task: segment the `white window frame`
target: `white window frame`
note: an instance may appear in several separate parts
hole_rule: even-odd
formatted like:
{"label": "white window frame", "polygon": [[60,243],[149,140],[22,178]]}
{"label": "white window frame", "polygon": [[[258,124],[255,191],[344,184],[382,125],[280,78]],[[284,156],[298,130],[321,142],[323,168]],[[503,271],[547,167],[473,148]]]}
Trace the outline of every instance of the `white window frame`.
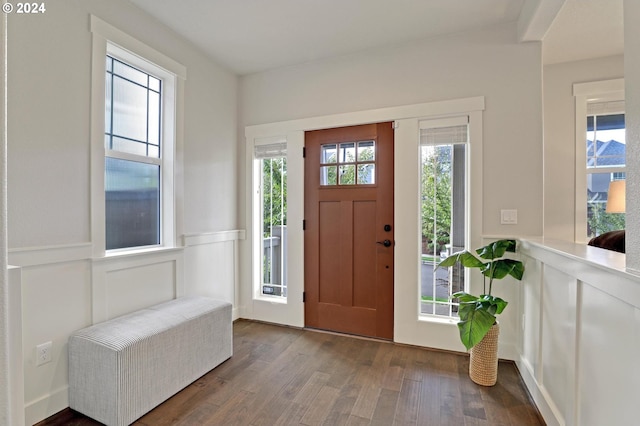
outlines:
{"label": "white window frame", "polygon": [[[94,16],[91,16],[92,48],[91,155],[91,223],[93,250],[93,256],[97,257],[176,247],[178,229],[176,217],[176,186],[175,175],[179,165],[176,161],[176,148],[182,142],[182,103],[186,70],[184,66],[125,33]],[[105,161],[106,151],[104,145],[105,72],[107,55],[111,56],[157,77],[162,80],[161,155],[161,181],[160,186],[161,207],[160,245],[106,250],[105,219]],[[109,155],[116,158],[130,159],[128,154],[111,151]]]}
{"label": "white window frame", "polygon": [[[469,195],[471,167],[470,166],[470,132],[469,115],[465,115],[436,119],[427,119],[419,121],[419,130],[466,126],[467,132],[465,143],[450,141],[446,143],[451,145],[458,144],[463,144],[465,147],[465,174],[464,183],[465,187],[464,204],[464,243],[465,249],[469,249],[470,232],[469,218],[470,202]],[[420,319],[437,321],[444,320],[457,320],[457,315],[451,315],[452,309],[455,304],[451,301],[442,304],[449,307],[450,316],[442,315],[436,313],[430,314],[421,312],[421,294],[419,294],[418,301],[418,311]],[[469,275],[465,270],[463,291],[469,292]],[[424,146],[437,146],[446,144],[433,143],[435,144],[424,143],[420,139],[418,147],[419,150]],[[422,268],[420,268],[418,284],[420,290],[422,283]],[[421,197],[422,189],[420,185],[417,196]],[[422,233],[419,232],[418,238],[421,246]],[[422,229],[422,219],[420,214],[420,229]],[[422,170],[422,162],[419,169]]]}
{"label": "white window frame", "polygon": [[[254,300],[261,300],[279,304],[284,304],[288,303],[289,292],[286,296],[274,296],[262,294],[263,278],[264,275],[262,257],[263,259],[263,238],[262,234],[263,224],[262,193],[262,158],[256,158],[254,154],[256,147],[271,145],[287,145],[286,137],[276,136],[275,137],[261,138],[255,139],[251,147],[252,165],[252,191],[253,197],[252,204],[254,207],[252,209],[253,237],[253,242],[252,246],[253,250],[252,281],[252,292]],[[287,271],[283,268],[282,274],[287,276]]]}
{"label": "white window frame", "polygon": [[[573,84],[573,91],[575,106],[575,218],[574,238],[575,243],[587,243],[587,175],[589,171],[586,166],[587,156],[585,146],[585,139],[587,132],[587,107],[590,102],[609,102],[625,100],[624,79],[613,79],[593,82],[577,83]],[[613,170],[603,168],[600,172],[619,171],[619,167]]]}

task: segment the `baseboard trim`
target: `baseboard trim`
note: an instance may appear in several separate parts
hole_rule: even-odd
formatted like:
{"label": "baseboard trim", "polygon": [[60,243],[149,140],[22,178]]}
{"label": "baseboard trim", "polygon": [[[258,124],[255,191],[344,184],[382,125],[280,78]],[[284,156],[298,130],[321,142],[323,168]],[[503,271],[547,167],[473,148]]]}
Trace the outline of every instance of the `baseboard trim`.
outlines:
{"label": "baseboard trim", "polygon": [[33,425],[69,407],[68,386],[59,389],[25,405],[25,425]]}
{"label": "baseboard trim", "polygon": [[516,364],[524,383],[528,390],[544,420],[548,426],[565,426],[565,422],[557,407],[551,399],[548,393],[543,387],[539,385],[528,362],[521,357],[516,363]]}

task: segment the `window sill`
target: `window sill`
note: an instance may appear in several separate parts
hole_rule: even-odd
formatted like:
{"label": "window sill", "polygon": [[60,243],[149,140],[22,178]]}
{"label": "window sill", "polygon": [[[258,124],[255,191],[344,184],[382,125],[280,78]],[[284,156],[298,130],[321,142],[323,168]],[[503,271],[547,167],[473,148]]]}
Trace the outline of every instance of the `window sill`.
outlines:
{"label": "window sill", "polygon": [[177,252],[181,252],[185,249],[182,247],[147,247],[143,248],[140,248],[128,250],[121,250],[106,252],[103,257],[97,257],[93,258],[93,261],[111,260],[128,258],[132,257],[143,256],[167,254]]}
{"label": "window sill", "polygon": [[286,305],[288,302],[287,297],[273,296],[259,295],[254,297],[254,301],[264,302],[268,303],[277,304],[282,304]]}
{"label": "window sill", "polygon": [[439,317],[434,315],[424,314],[419,314],[418,321],[420,322],[424,322],[440,324],[449,325],[457,325],[458,320],[454,318],[444,317]]}

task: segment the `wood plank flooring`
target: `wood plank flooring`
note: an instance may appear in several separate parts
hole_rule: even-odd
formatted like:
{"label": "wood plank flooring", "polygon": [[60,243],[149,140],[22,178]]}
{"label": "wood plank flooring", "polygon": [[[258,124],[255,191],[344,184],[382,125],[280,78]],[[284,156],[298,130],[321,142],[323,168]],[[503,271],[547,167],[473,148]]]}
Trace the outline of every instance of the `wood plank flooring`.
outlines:
{"label": "wood plank flooring", "polygon": [[[493,387],[476,386],[468,377],[468,360],[467,356],[383,342],[241,320],[234,324],[234,354],[232,358],[196,381],[133,424],[140,426],[184,425],[414,425],[476,425],[521,426],[545,424],[534,405],[513,363],[500,361],[498,383]],[[101,424],[67,408],[37,426],[56,426],[61,425],[84,426]]]}

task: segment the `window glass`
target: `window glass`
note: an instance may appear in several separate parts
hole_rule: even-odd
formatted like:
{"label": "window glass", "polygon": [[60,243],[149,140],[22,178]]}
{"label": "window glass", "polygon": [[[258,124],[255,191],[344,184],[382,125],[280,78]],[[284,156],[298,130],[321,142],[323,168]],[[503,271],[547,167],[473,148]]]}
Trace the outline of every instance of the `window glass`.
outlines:
{"label": "window glass", "polygon": [[421,264],[421,313],[449,317],[457,315],[457,304],[451,302],[450,297],[455,292],[464,290],[464,268],[458,266],[451,268],[435,268],[438,262],[450,254],[464,249],[464,227],[465,153],[465,145],[449,145],[421,146],[421,210],[422,234],[421,245],[422,249]]}
{"label": "window glass", "polygon": [[626,134],[624,113],[615,114],[589,115],[587,119],[586,149],[587,215],[587,236],[591,238],[606,232],[625,228],[625,213],[608,213],[606,209],[609,196],[609,187],[612,181],[625,179],[626,159]]}
{"label": "window glass", "polygon": [[154,77],[117,59],[108,56],[106,73],[105,130],[105,211],[106,241],[105,248],[108,250],[157,245],[161,244],[161,172],[162,162],[160,158],[161,110],[161,81]]}
{"label": "window glass", "polygon": [[105,163],[106,229],[106,246],[107,250],[160,244],[160,166],[107,157]]}
{"label": "window glass", "polygon": [[261,183],[262,227],[262,280],[261,295],[287,297],[286,263],[287,231],[287,177],[286,156],[261,159]]}
{"label": "window glass", "polygon": [[450,298],[453,293],[465,290],[465,269],[459,265],[449,268],[436,268],[437,264],[447,256],[465,249],[467,228],[466,221],[466,191],[468,127],[467,117],[456,117],[444,120],[428,120],[421,123],[420,138],[420,187],[419,191],[421,223],[420,244],[421,248],[420,271],[420,314],[448,318],[457,317],[459,302]]}

